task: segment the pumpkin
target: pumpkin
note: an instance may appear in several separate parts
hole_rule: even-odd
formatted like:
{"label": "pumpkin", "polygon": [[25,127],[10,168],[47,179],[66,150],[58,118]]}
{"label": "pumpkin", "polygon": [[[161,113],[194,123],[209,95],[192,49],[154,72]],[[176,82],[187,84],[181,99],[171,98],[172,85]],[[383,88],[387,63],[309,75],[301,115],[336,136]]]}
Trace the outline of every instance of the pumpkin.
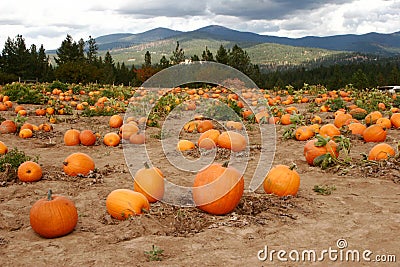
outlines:
{"label": "pumpkin", "polygon": [[209,138],[214,141],[215,144],[217,144],[218,138],[220,135],[220,131],[215,129],[211,129],[201,134],[198,140],[197,144],[199,145],[203,139]]}
{"label": "pumpkin", "polygon": [[72,146],[79,145],[80,143],[80,131],[75,129],[68,129],[64,134],[64,142],[66,146]]}
{"label": "pumpkin", "polygon": [[346,121],[352,119],[352,115],[351,115],[347,113],[340,113],[336,115],[334,120],[334,124],[337,128],[341,128],[344,124],[345,126]]}
{"label": "pumpkin", "polygon": [[209,150],[216,148],[216,143],[210,138],[205,138],[201,140],[198,146],[199,148]]}
{"label": "pumpkin", "polygon": [[84,175],[85,176],[89,174],[89,172],[94,170],[95,168],[95,164],[92,158],[86,154],[84,153],[78,152],[70,155],[64,160],[63,165],[63,169],[66,174],[70,176]]}
{"label": "pumpkin", "polygon": [[19,105],[17,106],[16,106],[14,110],[16,112],[14,113],[19,113],[19,111],[24,110],[26,109],[22,106],[20,105]]}
{"label": "pumpkin", "polygon": [[202,120],[204,121],[200,121],[197,126],[197,130],[199,133],[203,133],[208,130],[213,129],[213,124],[211,120]]}
{"label": "pumpkin", "polygon": [[367,115],[368,114],[366,110],[358,107],[354,107],[356,108],[351,109],[349,113],[354,118],[358,120],[360,120],[364,119]]}
{"label": "pumpkin", "polygon": [[184,139],[183,140],[179,140],[177,146],[177,150],[180,151],[184,151],[191,150],[195,148],[195,144],[191,141]]}
{"label": "pumpkin", "polygon": [[53,129],[52,125],[51,125],[47,123],[44,123],[39,125],[39,130],[46,131],[44,132],[49,132],[53,130]]}
{"label": "pumpkin", "polygon": [[322,118],[320,116],[316,115],[313,115],[315,116],[311,119],[311,123],[316,124],[321,124],[322,122]]}
{"label": "pumpkin", "polygon": [[314,166],[314,160],[318,157],[329,153],[331,156],[337,158],[339,155],[337,144],[332,140],[330,140],[329,136],[328,138],[324,138],[324,137],[318,135],[317,138],[310,140],[305,144],[304,148],[303,153],[308,164]]}
{"label": "pumpkin", "polygon": [[313,128],[312,128],[308,126],[300,126],[300,127],[296,129],[295,134],[295,139],[300,141],[304,141],[309,139],[313,137],[315,133]]}
{"label": "pumpkin", "polygon": [[280,123],[283,125],[287,125],[292,124],[291,119],[291,114],[284,114],[280,119]]}
{"label": "pumpkin", "polygon": [[243,124],[241,122],[231,121],[227,121],[226,123],[226,127],[231,130],[242,130],[243,128]]}
{"label": "pumpkin", "polygon": [[123,139],[128,140],[132,134],[135,134],[139,132],[139,127],[134,123],[130,123],[132,122],[124,124],[120,127],[120,134]]}
{"label": "pumpkin", "polygon": [[189,121],[191,122],[187,122],[184,126],[184,131],[191,133],[195,131],[196,130],[197,130],[198,121]]}
{"label": "pumpkin", "polygon": [[369,151],[368,158],[368,160],[381,160],[386,159],[390,156],[395,156],[395,151],[389,144],[385,143],[381,143],[376,145]]}
{"label": "pumpkin", "polygon": [[294,170],[285,165],[277,165],[271,169],[266,177],[263,182],[263,186],[264,190],[267,194],[274,194],[281,197],[290,195],[294,196],[297,194],[300,184],[300,177],[298,173]]}
{"label": "pumpkin", "polygon": [[373,124],[365,129],[363,132],[363,138],[365,142],[383,142],[386,140],[387,132],[383,129],[381,125]]}
{"label": "pumpkin", "polygon": [[255,114],[255,119],[257,123],[268,123],[269,118],[270,116],[268,112],[269,111],[263,110],[265,111],[261,111]]}
{"label": "pumpkin", "polygon": [[322,126],[321,127],[319,131],[319,134],[324,137],[330,137],[339,136],[341,134],[340,131],[334,124],[329,123]]}
{"label": "pumpkin", "polygon": [[123,220],[127,219],[132,216],[138,215],[143,213],[143,211],[147,211],[151,208],[149,202],[145,196],[141,193],[132,190],[126,189],[116,189],[111,192],[107,197],[106,202],[106,208],[108,213],[114,218],[119,220]]}
{"label": "pumpkin", "polygon": [[109,120],[109,126],[112,128],[120,128],[123,124],[123,118],[119,115],[116,114],[116,115],[111,116]]}
{"label": "pumpkin", "polygon": [[363,124],[359,123],[350,123],[348,126],[348,128],[351,132],[353,135],[358,135],[362,136],[364,131],[367,127]]}
{"label": "pumpkin", "polygon": [[142,133],[135,133],[137,134],[132,134],[129,139],[129,142],[132,144],[144,144],[146,140],[145,135]]}
{"label": "pumpkin", "polygon": [[83,130],[82,132],[81,130],[79,137],[81,144],[87,146],[91,146],[95,144],[97,139],[96,135],[90,130]]}
{"label": "pumpkin", "polygon": [[400,113],[393,113],[390,118],[391,123],[394,127],[394,128],[398,129],[396,128],[400,128]]}
{"label": "pumpkin", "polygon": [[194,202],[199,209],[214,215],[221,215],[229,213],[235,209],[239,202],[244,192],[244,179],[241,173],[233,167],[227,167],[226,164],[222,165],[218,163],[213,163],[202,171],[198,172],[194,180],[192,192]]}
{"label": "pumpkin", "polygon": [[32,161],[27,161],[23,163],[18,167],[17,174],[18,178],[23,182],[35,182],[41,179],[42,177],[42,170],[41,166],[37,163]]}
{"label": "pumpkin", "polygon": [[370,113],[365,117],[365,122],[368,126],[369,125],[375,124],[378,119],[383,117],[381,112],[379,111],[374,111]]}
{"label": "pumpkin", "polygon": [[17,127],[14,121],[8,120],[4,120],[0,125],[0,133],[6,134],[11,133],[16,133],[17,131]]}
{"label": "pumpkin", "polygon": [[7,153],[8,152],[8,148],[4,142],[0,141],[0,155],[3,155]]}
{"label": "pumpkin", "polygon": [[121,137],[120,139],[120,137],[117,133],[112,132],[105,134],[105,136],[103,138],[103,143],[108,146],[112,146],[115,147],[119,145]]}
{"label": "pumpkin", "polygon": [[24,138],[22,139],[31,138],[33,134],[32,130],[25,128],[27,129],[22,129],[19,133],[19,137]]}
{"label": "pumpkin", "polygon": [[390,119],[382,117],[383,118],[379,118],[376,122],[376,124],[381,126],[382,128],[386,129],[390,129],[392,126]]}
{"label": "pumpkin", "polygon": [[32,124],[28,123],[24,123],[21,127],[20,130],[26,129],[30,129],[32,132],[34,130],[34,126]]}
{"label": "pumpkin", "polygon": [[164,195],[164,177],[160,169],[156,167],[150,167],[146,162],[143,168],[139,169],[136,173],[134,177],[134,191],[140,192],[147,198],[150,203],[153,203],[157,201],[162,199]]}
{"label": "pumpkin", "polygon": [[225,131],[218,136],[217,145],[220,147],[232,150],[232,151],[237,152],[244,150],[246,148],[247,144],[246,138],[241,134],[237,132],[231,131]]}
{"label": "pumpkin", "polygon": [[47,198],[41,199],[34,203],[30,210],[30,225],[35,232],[41,236],[47,238],[54,238],[66,235],[73,231],[78,221],[78,215],[77,210],[73,202],[69,198],[61,196],[53,196],[51,190],[49,190]]}
{"label": "pumpkin", "polygon": [[35,112],[36,115],[39,116],[45,116],[46,114],[46,110],[44,109],[36,109]]}

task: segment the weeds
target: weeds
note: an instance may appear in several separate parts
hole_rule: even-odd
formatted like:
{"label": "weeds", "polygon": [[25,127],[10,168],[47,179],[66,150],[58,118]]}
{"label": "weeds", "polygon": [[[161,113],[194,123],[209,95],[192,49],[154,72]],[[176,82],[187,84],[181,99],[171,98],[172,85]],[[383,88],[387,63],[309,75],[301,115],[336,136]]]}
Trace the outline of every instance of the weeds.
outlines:
{"label": "weeds", "polygon": [[147,257],[149,262],[150,261],[162,261],[163,254],[164,250],[154,245],[152,245],[152,249],[148,251],[145,251],[144,253]]}

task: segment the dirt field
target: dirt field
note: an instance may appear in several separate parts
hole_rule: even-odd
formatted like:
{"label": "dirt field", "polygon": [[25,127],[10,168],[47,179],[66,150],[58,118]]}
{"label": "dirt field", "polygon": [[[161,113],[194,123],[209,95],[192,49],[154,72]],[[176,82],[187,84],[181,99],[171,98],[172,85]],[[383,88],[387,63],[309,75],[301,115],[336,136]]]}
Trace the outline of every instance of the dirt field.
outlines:
{"label": "dirt field", "polygon": [[[11,148],[16,147],[31,156],[39,155],[39,162],[44,171],[43,180],[30,184],[18,182],[1,183],[0,193],[0,266],[223,266],[295,266],[299,265],[336,266],[398,266],[400,259],[400,180],[399,161],[393,160],[380,166],[360,164],[361,153],[366,153],[374,144],[352,138],[351,156],[356,164],[345,169],[324,171],[316,167],[309,167],[303,156],[303,142],[282,139],[283,126],[277,125],[278,143],[273,165],[296,163],[301,179],[300,191],[296,197],[282,198],[266,194],[246,192],[236,210],[227,216],[213,216],[192,208],[181,208],[162,203],[151,204],[151,213],[124,221],[113,220],[107,213],[104,200],[112,190],[119,188],[133,188],[133,180],[125,161],[122,146],[115,148],[106,147],[99,140],[95,147],[66,147],[63,143],[63,132],[72,127],[80,130],[89,129],[104,134],[110,131],[107,117],[82,118],[78,120],[65,120],[54,125],[54,131],[50,133],[37,132],[34,138],[24,140],[15,135],[1,135],[0,139]],[[73,233],[57,239],[44,239],[34,233],[29,224],[29,209],[38,199],[44,198],[49,187],[56,194],[67,196],[75,202],[80,217]],[[257,259],[266,255],[258,252],[267,246],[269,252],[283,250],[292,251],[316,250],[318,259],[322,250],[338,249],[337,243],[338,239],[345,239],[348,246],[339,251],[357,250],[361,253],[365,250],[373,251],[369,257],[374,260],[377,255],[389,256],[396,255],[398,263],[377,263],[364,261],[350,262],[330,260],[326,253],[324,262],[292,261],[286,253],[287,262],[280,262],[276,253],[264,261]],[[69,178],[62,171],[62,162],[70,154],[79,151],[94,157],[98,173],[92,178]],[[162,155],[154,156],[153,164],[163,170],[166,177],[176,177],[176,172]],[[147,143],[150,147],[158,147],[161,141],[153,136],[159,132],[159,128],[149,128]],[[161,261],[150,261],[144,252],[152,250],[152,245],[162,249]],[[314,185],[328,185],[336,188],[331,195],[322,195],[313,191]],[[399,130],[390,129],[386,142],[395,145],[400,139]],[[47,119],[30,115],[28,122],[39,124]],[[14,116],[12,110],[1,114],[6,118]],[[254,130],[249,132],[251,138],[258,133]],[[258,153],[255,148],[250,153]]]}

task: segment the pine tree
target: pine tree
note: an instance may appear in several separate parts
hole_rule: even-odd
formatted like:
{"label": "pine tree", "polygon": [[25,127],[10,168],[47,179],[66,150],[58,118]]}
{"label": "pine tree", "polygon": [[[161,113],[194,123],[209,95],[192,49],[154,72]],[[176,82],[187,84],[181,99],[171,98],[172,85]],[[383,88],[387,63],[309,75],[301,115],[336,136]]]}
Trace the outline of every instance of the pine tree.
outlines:
{"label": "pine tree", "polygon": [[177,45],[176,46],[175,51],[173,51],[173,54],[170,59],[172,65],[178,64],[185,61],[185,57],[183,49],[181,48],[180,47],[179,41],[177,41]]}
{"label": "pine tree", "polygon": [[219,63],[224,64],[228,64],[228,53],[224,46],[222,45],[220,45],[220,47],[217,52],[216,55],[216,61]]}
{"label": "pine tree", "polygon": [[149,51],[148,50],[145,54],[144,61],[145,62],[144,65],[146,67],[150,67],[152,65],[151,60],[151,55]]}

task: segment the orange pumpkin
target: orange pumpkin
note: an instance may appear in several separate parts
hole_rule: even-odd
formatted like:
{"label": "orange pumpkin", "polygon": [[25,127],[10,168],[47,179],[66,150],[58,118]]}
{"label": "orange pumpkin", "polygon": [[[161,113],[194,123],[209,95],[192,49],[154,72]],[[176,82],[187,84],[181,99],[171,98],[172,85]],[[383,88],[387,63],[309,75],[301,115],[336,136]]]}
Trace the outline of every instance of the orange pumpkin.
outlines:
{"label": "orange pumpkin", "polygon": [[228,167],[218,163],[214,163],[198,173],[195,178],[192,192],[194,201],[197,207],[202,210],[211,214],[220,215],[226,214],[234,210],[238,204],[244,192],[244,179],[241,173],[233,167]]}
{"label": "orange pumpkin", "polygon": [[295,139],[300,141],[304,141],[309,139],[313,137],[315,133],[311,127],[307,126],[300,126],[300,127],[296,129],[295,134]]}
{"label": "orange pumpkin", "polygon": [[145,135],[142,133],[135,133],[137,134],[132,134],[129,139],[129,142],[132,144],[144,144],[146,140]]}
{"label": "orange pumpkin", "polygon": [[231,130],[242,130],[243,128],[243,124],[241,122],[231,121],[227,121],[226,123],[226,127]]}
{"label": "orange pumpkin", "polygon": [[370,113],[365,117],[365,122],[368,126],[369,125],[375,124],[378,119],[383,117],[381,112],[377,111],[374,111]]}
{"label": "orange pumpkin", "polygon": [[201,134],[198,140],[197,144],[199,145],[203,139],[209,138],[214,141],[215,144],[217,144],[218,138],[220,136],[220,132],[218,130],[214,129],[211,129]]}
{"label": "orange pumpkin", "polygon": [[16,133],[17,129],[17,127],[14,121],[8,120],[4,120],[0,125],[0,133],[6,134],[11,133]]}
{"label": "orange pumpkin", "polygon": [[365,142],[384,142],[386,139],[387,133],[382,127],[382,126],[375,124],[373,124],[365,129],[363,132],[363,137]]}
{"label": "orange pumpkin", "polygon": [[109,120],[109,126],[112,128],[120,128],[123,124],[123,118],[119,115],[116,114],[116,115],[111,116]]}
{"label": "orange pumpkin", "polygon": [[197,130],[199,133],[203,133],[208,130],[213,129],[213,124],[211,120],[202,120],[204,121],[200,121],[197,126]]}
{"label": "orange pumpkin", "polygon": [[288,125],[292,123],[291,120],[291,114],[284,114],[280,119],[280,123],[283,125]]}
{"label": "orange pumpkin", "polygon": [[274,194],[281,197],[291,195],[295,196],[297,194],[300,184],[300,177],[298,173],[294,170],[285,165],[277,165],[270,170],[268,174],[263,183],[264,191],[268,194]]}
{"label": "orange pumpkin", "polygon": [[120,139],[120,137],[117,133],[112,132],[105,134],[105,136],[103,138],[103,143],[108,146],[112,146],[115,147],[119,145],[121,137]]}
{"label": "orange pumpkin", "polygon": [[22,129],[19,133],[19,137],[24,138],[22,139],[31,138],[33,134],[32,130],[31,130],[27,128],[26,129]]}
{"label": "orange pumpkin", "polygon": [[381,126],[382,128],[386,129],[390,129],[392,126],[390,119],[382,117],[383,118],[379,118],[376,122],[376,124]]}
{"label": "orange pumpkin", "polygon": [[246,148],[247,144],[246,138],[241,134],[237,132],[231,131],[225,131],[218,136],[217,145],[220,147],[224,148],[229,149],[235,152],[243,151]]}
{"label": "orange pumpkin", "polygon": [[134,191],[140,192],[147,198],[150,203],[153,203],[157,201],[162,199],[164,195],[164,177],[160,169],[156,167],[151,167],[145,162],[145,166],[137,171],[134,177]]}
{"label": "orange pumpkin", "polygon": [[184,139],[183,140],[179,140],[178,144],[177,145],[177,150],[180,151],[184,151],[191,150],[195,148],[195,144],[191,141]]}
{"label": "orange pumpkin", "polygon": [[123,124],[120,128],[120,134],[123,139],[128,140],[132,134],[135,134],[139,132],[139,128],[136,124],[132,123],[125,123],[127,124]]}
{"label": "orange pumpkin", "polygon": [[90,130],[83,130],[82,132],[81,130],[79,137],[81,144],[87,146],[91,146],[95,144],[97,139],[96,135]]}
{"label": "orange pumpkin", "polygon": [[348,126],[348,128],[351,132],[353,135],[358,135],[362,136],[364,131],[367,127],[363,124],[359,123],[350,123]]}
{"label": "orange pumpkin", "polygon": [[42,177],[42,170],[41,166],[37,163],[32,161],[27,161],[23,163],[18,167],[17,174],[18,178],[23,182],[34,182],[39,181]]}
{"label": "orange pumpkin", "polygon": [[339,155],[337,144],[332,140],[328,138],[324,138],[321,136],[317,136],[317,138],[310,140],[305,144],[303,153],[308,164],[314,166],[314,160],[318,157],[329,153],[331,156],[337,158]]}
{"label": "orange pumpkin", "polygon": [[376,145],[369,151],[368,158],[368,160],[381,160],[386,159],[390,156],[395,156],[395,151],[389,144],[385,143],[381,143]]}
{"label": "orange pumpkin", "polygon": [[341,134],[339,129],[333,124],[331,124],[330,123],[322,126],[319,131],[319,134],[324,137],[330,137],[339,136]]}
{"label": "orange pumpkin", "polygon": [[34,203],[34,204],[30,210],[30,224],[33,230],[42,237],[49,238],[53,238],[67,235],[73,231],[78,221],[78,215],[77,210],[73,202],[68,198],[61,196],[53,196],[51,190],[49,190],[47,198],[41,199]]}
{"label": "orange pumpkin", "polygon": [[8,152],[8,148],[4,142],[0,141],[0,155],[3,155],[7,153]]}
{"label": "orange pumpkin", "polygon": [[400,128],[400,113],[393,113],[390,118],[391,123],[394,127],[395,128],[397,129]]}
{"label": "orange pumpkin", "polygon": [[210,138],[205,138],[203,139],[202,139],[198,145],[198,147],[203,149],[210,150],[216,148],[216,143]]}
{"label": "orange pumpkin", "polygon": [[335,117],[334,121],[334,125],[338,128],[341,128],[344,124],[345,126],[346,121],[350,119],[352,119],[352,115],[351,115],[347,113],[338,113]]}
{"label": "orange pumpkin", "polygon": [[24,123],[21,127],[20,130],[26,129],[30,129],[32,132],[34,129],[34,128],[32,124],[28,123]]}
{"label": "orange pumpkin", "polygon": [[36,109],[35,112],[36,115],[39,116],[45,116],[46,115],[46,111],[47,110],[43,109],[39,108],[41,109]]}
{"label": "orange pumpkin", "polygon": [[144,210],[148,211],[150,209],[150,205],[146,197],[142,193],[136,192],[132,190],[126,189],[116,189],[110,193],[107,197],[106,202],[106,208],[108,213],[114,218],[120,220],[124,220],[129,218],[129,217],[142,214]]}
{"label": "orange pumpkin", "polygon": [[70,176],[84,175],[85,176],[89,174],[89,172],[94,170],[95,168],[95,164],[92,158],[86,154],[84,153],[78,152],[70,155],[64,160],[63,165],[63,169],[66,174]]}
{"label": "orange pumpkin", "polygon": [[197,130],[198,121],[189,121],[191,122],[187,122],[184,126],[184,131],[191,133],[195,131],[196,130]]}
{"label": "orange pumpkin", "polygon": [[70,129],[66,131],[64,135],[64,142],[66,146],[75,146],[80,144],[80,131],[79,131],[75,129]]}

